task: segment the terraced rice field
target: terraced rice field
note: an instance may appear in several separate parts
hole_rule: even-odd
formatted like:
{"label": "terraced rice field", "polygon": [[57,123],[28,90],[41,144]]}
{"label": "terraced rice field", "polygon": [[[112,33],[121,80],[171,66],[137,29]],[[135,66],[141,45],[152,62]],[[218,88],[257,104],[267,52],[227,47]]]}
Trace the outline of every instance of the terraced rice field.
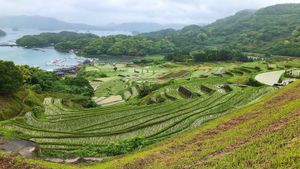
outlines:
{"label": "terraced rice field", "polygon": [[[254,100],[273,89],[268,87],[252,87],[242,88],[231,85],[232,91],[217,90],[213,93],[203,93],[199,96],[192,99],[183,99],[161,104],[139,106],[126,104],[88,109],[73,109],[63,106],[61,99],[47,98],[44,103],[45,107],[44,117],[39,119],[30,112],[26,114],[25,119],[14,119],[4,123],[2,127],[14,131],[20,132],[31,140],[38,143],[41,147],[42,151],[62,151],[71,153],[83,146],[93,145],[101,147],[118,141],[131,140],[137,138],[143,138],[148,143],[152,143],[193,128],[196,128],[209,121],[219,117],[233,110]],[[187,86],[201,92],[199,83],[193,83]]]}
{"label": "terraced rice field", "polygon": [[255,79],[260,82],[264,84],[266,84],[272,86],[277,83],[278,83],[279,80],[282,74],[284,74],[285,71],[283,69],[282,71],[278,71],[263,73],[256,76]]}

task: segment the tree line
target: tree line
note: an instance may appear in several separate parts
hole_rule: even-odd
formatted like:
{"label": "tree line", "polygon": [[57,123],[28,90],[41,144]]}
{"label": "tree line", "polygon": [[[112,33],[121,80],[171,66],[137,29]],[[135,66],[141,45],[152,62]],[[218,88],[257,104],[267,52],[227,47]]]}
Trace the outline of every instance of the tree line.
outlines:
{"label": "tree line", "polygon": [[26,65],[18,66],[13,63],[14,62],[2,61],[0,59],[0,95],[12,95],[20,90],[20,88],[24,88],[29,89],[37,93],[42,94],[57,93],[61,93],[67,95],[73,95],[72,100],[80,104],[85,107],[91,107],[96,106],[94,102],[91,101],[94,91],[88,80],[83,77],[79,76],[75,77],[68,77],[62,78],[52,72],[44,71],[38,68],[30,67]]}
{"label": "tree line", "polygon": [[202,62],[221,61],[239,61],[243,62],[252,61],[245,54],[240,51],[236,49],[227,47],[228,48],[225,47],[221,48],[209,48],[201,50],[192,51],[192,52],[180,50],[175,51],[174,53],[169,54],[165,56],[165,59],[169,61],[183,62],[188,60],[192,60],[196,62]]}
{"label": "tree line", "polygon": [[165,39],[153,40],[145,37],[137,36],[131,36],[121,35],[101,37],[91,34],[85,34],[70,32],[61,32],[59,33],[43,33],[39,35],[28,35],[21,38],[17,40],[17,44],[21,46],[28,47],[41,47],[54,46],[57,50],[66,52],[72,50],[76,51],[80,55],[90,56],[109,55],[114,55],[118,56],[122,55],[129,56],[142,56],[146,55],[155,54],[169,53],[175,50],[175,45],[169,41]]}

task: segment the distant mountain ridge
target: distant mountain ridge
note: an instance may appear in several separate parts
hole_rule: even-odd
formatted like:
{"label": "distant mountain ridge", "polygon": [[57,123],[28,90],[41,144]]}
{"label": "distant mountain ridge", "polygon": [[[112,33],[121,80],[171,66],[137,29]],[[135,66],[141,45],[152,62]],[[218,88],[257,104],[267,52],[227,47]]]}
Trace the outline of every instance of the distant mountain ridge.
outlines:
{"label": "distant mountain ridge", "polygon": [[99,29],[98,27],[90,25],[82,24],[70,23],[62,21],[52,18],[48,17],[34,16],[1,16],[0,19],[0,27],[4,28],[8,28],[29,29],[50,30],[75,29],[74,30],[78,29],[93,30]]}
{"label": "distant mountain ridge", "polygon": [[51,30],[102,30],[123,31],[132,32],[136,34],[141,33],[157,31],[169,28],[176,29],[180,29],[187,25],[179,24],[168,24],[164,25],[156,23],[144,22],[123,23],[121,24],[111,24],[100,26],[65,22],[54,18],[38,16],[0,16],[0,27],[4,28],[17,29],[31,29],[46,30],[44,31]]}
{"label": "distant mountain ridge", "polygon": [[5,33],[4,31],[0,29],[0,37],[1,37],[6,35],[6,31]]}
{"label": "distant mountain ridge", "polygon": [[111,24],[106,26],[102,26],[102,28],[109,29],[117,30],[128,31],[132,32],[136,34],[140,33],[151,32],[157,31],[170,28],[177,30],[181,29],[187,25],[181,24],[167,24],[165,25],[156,23],[146,22],[133,22],[131,23]]}

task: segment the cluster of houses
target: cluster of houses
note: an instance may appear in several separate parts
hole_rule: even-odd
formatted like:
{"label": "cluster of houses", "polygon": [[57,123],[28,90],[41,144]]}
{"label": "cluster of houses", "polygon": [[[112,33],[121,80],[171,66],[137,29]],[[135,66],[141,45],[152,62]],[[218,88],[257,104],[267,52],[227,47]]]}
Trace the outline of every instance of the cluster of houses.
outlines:
{"label": "cluster of houses", "polygon": [[62,76],[67,75],[65,74],[72,75],[77,74],[77,73],[83,65],[93,65],[95,60],[89,59],[87,59],[80,64],[74,66],[61,68],[53,70],[54,73],[60,76]]}

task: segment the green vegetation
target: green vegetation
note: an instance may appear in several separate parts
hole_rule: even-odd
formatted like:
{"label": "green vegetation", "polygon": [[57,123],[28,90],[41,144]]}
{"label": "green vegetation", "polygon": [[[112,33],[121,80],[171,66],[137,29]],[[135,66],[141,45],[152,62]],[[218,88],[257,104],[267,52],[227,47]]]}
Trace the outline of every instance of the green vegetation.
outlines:
{"label": "green vegetation", "polygon": [[[104,163],[78,166],[63,164],[57,164],[34,160],[26,160],[27,164],[34,163],[45,167],[60,168],[85,168],[89,169],[120,168],[168,168],[187,167],[192,165],[201,168],[263,168],[286,167],[297,168],[299,165],[297,158],[299,150],[299,134],[298,130],[300,98],[299,91],[300,86],[299,81],[291,85],[282,89],[274,91],[249,105],[236,109],[231,113],[223,115],[217,119],[213,120],[206,119],[206,123],[202,124],[200,128],[196,127],[192,130],[172,137],[163,142],[159,142],[149,147],[127,155],[108,159]],[[99,146],[94,147],[85,145],[81,150],[79,145],[72,145],[72,148],[66,148],[64,144],[57,144],[51,146],[49,142],[42,146],[49,146],[51,150],[60,147],[61,152],[72,151],[82,154],[82,156],[94,154],[98,151],[112,155],[129,152],[133,148],[145,145],[145,140],[140,138],[136,138],[131,141],[127,140],[123,142],[116,142],[103,147]],[[45,132],[46,136],[51,134],[43,130],[39,130],[35,129],[31,126],[25,129],[37,133]],[[62,114],[60,116],[70,116],[70,118],[78,112]],[[10,124],[14,128],[25,127],[21,124]],[[28,122],[37,124],[37,121],[26,120]],[[53,155],[58,155],[53,151],[48,151]],[[51,139],[45,137],[45,141]],[[59,134],[64,136],[64,133]],[[43,139],[39,137],[36,139]]]}
{"label": "green vegetation", "polygon": [[[13,117],[24,114],[25,112],[30,111],[34,108],[40,108],[44,105],[42,104],[43,100],[43,97],[30,90],[27,90],[23,88],[22,87],[19,91],[12,94],[6,95],[8,94],[1,94],[0,97],[0,121],[13,118]],[[43,111],[42,109],[41,112]]]}
{"label": "green vegetation", "polygon": [[[158,65],[147,64],[142,66],[121,64],[109,65],[98,63],[84,67],[79,73],[77,79],[68,77],[56,79],[54,75],[43,72],[38,73],[39,80],[36,85],[40,85],[42,90],[60,93],[62,96],[51,95],[44,100],[44,112],[34,113],[34,111],[28,113],[22,118],[11,119],[1,126],[7,132],[19,133],[19,136],[37,142],[41,148],[42,155],[48,157],[61,157],[112,156],[128,153],[178,134],[201,126],[212,120],[217,119],[275,89],[258,83],[252,78],[257,74],[268,71],[269,64],[278,65],[272,70],[277,70],[288,65],[295,65],[299,60],[288,60],[278,62],[266,61],[242,63],[210,63],[187,65],[172,63],[162,63]],[[110,104],[89,109],[75,107],[62,98],[64,92],[74,94],[78,96],[91,95],[87,92],[72,93],[88,85],[83,79],[87,77],[95,92],[94,99],[97,103],[101,100],[117,95],[123,97],[123,102],[112,106]],[[81,97],[73,97],[68,100],[75,102],[81,102]],[[65,84],[67,88],[59,90]],[[158,57],[148,57],[148,59],[155,59]],[[55,82],[55,84],[50,83],[46,79]]]}
{"label": "green vegetation", "polygon": [[[297,79],[294,83],[280,89],[272,85],[284,80],[299,77],[300,63],[298,57],[271,56],[275,55],[285,55],[296,56],[300,55],[299,38],[299,18],[300,4],[288,4],[272,6],[255,11],[251,10],[242,11],[233,16],[218,21],[205,27],[189,26],[178,31],[167,30],[134,36],[123,35],[100,37],[89,34],[80,34],[68,32],[50,33],[23,37],[16,42],[21,46],[34,47],[54,46],[57,50],[66,51],[71,50],[80,55],[98,57],[106,55],[129,56],[139,56],[131,63],[117,63],[109,64],[98,62],[83,66],[76,77],[60,77],[52,73],[25,66],[16,66],[8,62],[0,62],[0,72],[3,77],[0,92],[7,100],[0,98],[1,119],[10,119],[0,123],[0,134],[7,137],[26,139],[37,143],[41,149],[41,157],[65,158],[82,157],[105,157],[104,163],[86,168],[260,168],[299,168],[299,131],[300,83]],[[24,116],[15,118],[7,112],[26,112]],[[48,167],[48,163],[38,162]],[[130,153],[126,156],[112,157]]]}
{"label": "green vegetation", "polygon": [[118,55],[133,56],[142,56],[154,54],[167,53],[173,51],[175,46],[171,43],[168,41],[164,39],[156,40],[150,40],[147,38],[136,36],[132,36],[119,35],[115,36],[101,37],[94,39],[84,46],[83,45],[80,49],[79,47],[80,53],[80,54],[89,56],[90,55],[94,56],[105,55],[115,55],[120,56]]}
{"label": "green vegetation", "polygon": [[16,116],[21,115],[26,112],[31,111],[38,116],[44,111],[42,102],[45,97],[54,95],[59,96],[67,101],[70,100],[84,107],[96,107],[95,103],[91,99],[94,93],[94,91],[89,82],[85,78],[81,77],[68,77],[62,78],[58,76],[53,73],[44,71],[37,68],[32,68],[28,66],[16,66],[11,62],[0,61],[0,120],[9,119]]}
{"label": "green vegetation", "polygon": [[216,22],[204,27],[194,26],[189,26],[179,31],[171,30],[166,30],[150,33],[140,35],[152,39],[166,39],[175,44],[176,47],[184,51],[192,51],[202,49],[209,47],[217,47],[230,46],[245,52],[249,52],[249,51],[269,54],[280,55],[299,56],[299,23],[300,21],[298,17],[300,9],[300,4],[284,4],[272,6],[258,10],[246,10],[239,12],[233,16],[216,21]]}
{"label": "green vegetation", "polygon": [[[39,119],[32,113],[27,113],[24,119],[17,119],[12,120],[1,127],[15,131],[22,132],[25,137],[37,142],[41,147],[44,155],[58,157],[83,156],[116,155],[126,153],[133,150],[138,147],[152,143],[189,129],[197,127],[208,121],[216,118],[236,107],[240,106],[260,96],[271,89],[265,88],[249,88],[245,89],[235,88],[235,90],[229,93],[223,93],[217,92],[213,95],[208,94],[201,97],[190,100],[183,100],[158,106],[153,105],[138,107],[140,106],[118,106],[102,108],[98,108],[87,110],[75,110],[68,108],[62,106],[60,99],[46,99],[44,103],[45,109],[45,114],[43,119]],[[137,137],[141,137],[140,141],[136,144]],[[91,149],[85,147],[81,149],[83,145],[91,147]],[[90,150],[96,151],[91,154]]]}
{"label": "green vegetation", "polygon": [[217,61],[248,61],[249,59],[244,54],[239,51],[232,50],[228,49],[207,49],[203,51],[196,51],[191,53],[192,58],[193,56],[194,61],[198,62]]}
{"label": "green vegetation", "polygon": [[[18,45],[30,47],[42,47],[54,45],[57,50],[66,51],[73,49],[77,51],[81,55],[98,57],[102,55],[109,55],[142,56],[154,54],[164,54],[168,60],[179,61],[184,61],[190,58],[195,58],[199,61],[206,61],[213,60],[214,57],[207,58],[207,56],[217,52],[232,52],[234,58],[217,55],[222,58],[215,58],[215,60],[235,60],[244,61],[248,58],[234,51],[236,49],[243,52],[248,52],[265,53],[267,57],[272,54],[277,55],[300,56],[299,36],[300,32],[298,15],[300,10],[300,4],[285,4],[283,5],[277,5],[261,9],[256,11],[250,10],[242,11],[233,16],[219,20],[205,27],[195,26],[189,26],[177,31],[171,29],[134,36],[117,35],[117,36],[98,37],[90,34],[80,34],[68,32],[62,32],[57,34],[49,33],[39,35],[25,36],[17,41]],[[222,49],[227,48],[231,50]]]}
{"label": "green vegetation", "polygon": [[[70,32],[63,31],[65,32],[55,33],[43,33],[39,35],[27,35],[16,41],[17,44],[21,46],[28,47],[45,47],[52,46],[61,42],[72,42],[72,47],[73,45],[75,50],[75,46],[77,47],[86,44],[90,40],[97,37],[96,35],[90,34],[86,34]],[[59,46],[56,48],[59,50],[63,50],[66,48],[62,48]],[[67,49],[65,50],[69,50],[71,49]]]}
{"label": "green vegetation", "polygon": [[286,77],[295,78],[300,78],[300,70],[290,70],[286,72],[285,75]]}
{"label": "green vegetation", "polygon": [[23,79],[22,72],[15,66],[13,62],[8,62],[0,61],[0,94],[10,94],[17,91],[22,85],[23,83]]}
{"label": "green vegetation", "polygon": [[300,165],[297,159],[299,155],[299,132],[298,125],[300,121],[299,116],[300,97],[299,92],[300,85],[299,81],[292,85],[271,93],[251,104],[210,122],[197,129],[169,139],[166,141],[152,146],[147,149],[97,165],[86,167],[90,169],[95,168],[165,168],[183,168],[187,167],[208,168],[284,168],[296,168]]}
{"label": "green vegetation", "polygon": [[69,32],[61,32],[59,33],[43,33],[39,35],[35,35],[25,36],[17,40],[17,44],[21,46],[32,47],[45,47],[49,46],[54,45],[55,49],[68,52],[68,51],[73,50],[77,51],[79,55],[92,56],[109,55],[113,55],[138,56],[142,56],[151,54],[168,53],[174,50],[175,46],[171,43],[165,39],[157,40],[151,40],[147,38],[138,36],[131,36],[119,35],[115,36],[99,37],[95,35],[89,34],[84,34]]}

